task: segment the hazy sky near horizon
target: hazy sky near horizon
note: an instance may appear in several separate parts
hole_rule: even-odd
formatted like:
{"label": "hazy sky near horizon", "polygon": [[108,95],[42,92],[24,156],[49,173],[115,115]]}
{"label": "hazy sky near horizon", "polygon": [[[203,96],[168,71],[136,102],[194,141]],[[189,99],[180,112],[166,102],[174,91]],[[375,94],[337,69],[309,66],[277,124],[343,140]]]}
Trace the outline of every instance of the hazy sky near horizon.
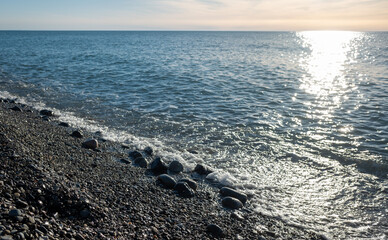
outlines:
{"label": "hazy sky near horizon", "polygon": [[363,31],[388,30],[388,0],[68,0],[64,1],[42,0],[0,0],[0,29],[5,30],[356,30]]}

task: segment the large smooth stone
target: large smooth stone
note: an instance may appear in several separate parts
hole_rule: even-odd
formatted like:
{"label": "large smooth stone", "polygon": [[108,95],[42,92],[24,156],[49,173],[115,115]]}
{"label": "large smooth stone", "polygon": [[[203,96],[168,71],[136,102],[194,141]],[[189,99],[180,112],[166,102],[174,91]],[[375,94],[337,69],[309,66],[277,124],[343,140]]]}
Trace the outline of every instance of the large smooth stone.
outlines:
{"label": "large smooth stone", "polygon": [[244,204],[246,203],[247,199],[247,195],[243,193],[241,193],[231,188],[227,187],[224,187],[220,189],[220,192],[222,196],[226,196],[233,197],[238,199]]}
{"label": "large smooth stone", "polygon": [[207,175],[211,173],[212,173],[212,171],[208,169],[208,168],[201,164],[197,164],[194,170],[194,172],[196,172],[201,175]]}
{"label": "large smooth stone", "polygon": [[129,153],[129,157],[133,159],[135,159],[139,157],[142,157],[142,154],[140,152],[136,151],[130,151]]}
{"label": "large smooth stone", "polygon": [[167,169],[168,169],[166,165],[161,159],[160,157],[156,157],[151,163],[150,166],[150,170],[155,174],[160,174],[167,173]]}
{"label": "large smooth stone", "polygon": [[22,212],[18,209],[14,209],[10,210],[8,214],[9,214],[9,216],[13,217],[17,217],[22,215]]}
{"label": "large smooth stone", "polygon": [[147,155],[152,155],[153,151],[153,149],[152,148],[148,146],[148,147],[145,148],[144,151]]}
{"label": "large smooth stone", "polygon": [[21,108],[17,107],[19,106],[15,106],[9,109],[12,109],[10,110],[21,112],[22,111]]}
{"label": "large smooth stone", "polygon": [[223,207],[233,209],[238,209],[243,207],[243,205],[240,200],[237,199],[232,197],[226,197],[224,198],[223,198],[221,202]]}
{"label": "large smooth stone", "polygon": [[53,111],[45,109],[43,110],[41,110],[40,113],[41,115],[48,116],[53,116],[53,114],[54,116]]}
{"label": "large smooth stone", "polygon": [[180,182],[184,182],[188,184],[190,188],[196,191],[198,185],[197,184],[194,180],[186,178],[182,178],[184,179],[180,179],[178,182],[178,183]]}
{"label": "large smooth stone", "polygon": [[176,190],[181,197],[187,197],[185,198],[192,197],[196,194],[195,193],[194,190],[190,188],[188,184],[185,182],[179,182],[175,185],[174,190]]}
{"label": "large smooth stone", "polygon": [[89,139],[82,143],[82,147],[89,149],[94,149],[98,148],[98,141],[95,139]]}
{"label": "large smooth stone", "polygon": [[83,136],[81,132],[77,130],[75,131],[73,131],[71,135],[72,137],[79,138],[83,138]]}
{"label": "large smooth stone", "polygon": [[223,235],[223,231],[218,225],[214,224],[209,224],[206,229],[208,233],[209,233],[215,237],[222,237]]}
{"label": "large smooth stone", "polygon": [[175,160],[173,161],[169,164],[168,170],[173,171],[171,172],[179,173],[183,171],[183,165],[178,161]]}
{"label": "large smooth stone", "polygon": [[147,168],[148,162],[142,157],[137,157],[134,161],[134,163],[142,168]]}
{"label": "large smooth stone", "polygon": [[176,183],[176,181],[170,176],[166,174],[162,174],[157,177],[157,180],[161,183],[167,188],[173,189],[175,187]]}

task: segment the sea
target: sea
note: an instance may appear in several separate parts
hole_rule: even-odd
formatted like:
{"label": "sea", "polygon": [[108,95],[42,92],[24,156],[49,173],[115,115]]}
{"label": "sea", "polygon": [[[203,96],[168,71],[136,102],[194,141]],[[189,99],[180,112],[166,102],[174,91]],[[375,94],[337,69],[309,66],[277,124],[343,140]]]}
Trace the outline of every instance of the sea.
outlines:
{"label": "sea", "polygon": [[190,171],[198,162],[207,165],[215,171],[207,176],[207,180],[234,187],[248,194],[250,199],[246,207],[257,213],[281,219],[287,223],[320,233],[330,239],[388,239],[388,32],[309,31],[301,32],[237,32],[145,31],[0,31],[0,97],[14,98],[37,109],[52,109],[62,121],[69,122],[72,126],[102,132],[104,138],[123,143],[139,149],[149,146],[166,161],[179,160],[184,164],[186,171]]}

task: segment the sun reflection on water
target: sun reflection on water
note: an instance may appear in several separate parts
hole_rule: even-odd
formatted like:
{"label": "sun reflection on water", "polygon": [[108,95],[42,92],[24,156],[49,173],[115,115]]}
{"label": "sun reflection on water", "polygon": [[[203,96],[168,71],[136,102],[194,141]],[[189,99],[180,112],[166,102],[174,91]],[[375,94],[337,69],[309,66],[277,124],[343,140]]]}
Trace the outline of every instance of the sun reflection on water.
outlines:
{"label": "sun reflection on water", "polygon": [[301,82],[300,88],[307,93],[315,96],[315,102],[305,102],[313,111],[309,117],[321,119],[326,121],[331,119],[333,110],[339,108],[344,100],[347,99],[347,94],[353,87],[345,75],[346,68],[346,64],[352,61],[351,52],[354,51],[354,41],[362,34],[357,32],[337,31],[306,31],[297,34],[300,39],[301,44],[307,51],[299,58],[299,63],[305,73],[300,80]]}
{"label": "sun reflection on water", "polygon": [[[298,33],[298,36],[301,40],[304,47],[310,50],[310,53],[300,59],[300,65],[305,69],[306,73],[302,80],[301,88],[310,94],[314,94],[318,97],[323,97],[334,94],[337,94],[347,89],[347,82],[343,75],[344,65],[348,59],[348,53],[351,49],[352,40],[358,37],[360,33],[355,32],[337,31],[309,31]],[[338,103],[340,99],[338,95],[334,95],[333,101]]]}

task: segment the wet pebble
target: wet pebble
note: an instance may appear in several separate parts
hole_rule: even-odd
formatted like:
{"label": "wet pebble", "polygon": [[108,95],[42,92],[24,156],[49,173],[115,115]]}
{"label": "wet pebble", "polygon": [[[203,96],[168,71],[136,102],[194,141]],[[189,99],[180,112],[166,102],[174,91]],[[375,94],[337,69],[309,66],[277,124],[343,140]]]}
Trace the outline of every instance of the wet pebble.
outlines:
{"label": "wet pebble", "polygon": [[183,178],[178,181],[179,182],[184,182],[188,184],[190,188],[196,191],[197,190],[197,186],[198,186],[196,182],[194,180],[186,178]]}
{"label": "wet pebble", "polygon": [[223,207],[233,209],[238,209],[243,207],[243,205],[240,200],[237,199],[232,197],[226,197],[224,198],[223,198],[221,202]]}
{"label": "wet pebble", "polygon": [[137,157],[134,161],[134,163],[142,168],[147,168],[148,162],[142,157]]}
{"label": "wet pebble", "polygon": [[239,200],[244,204],[246,203],[247,199],[247,195],[243,193],[241,193],[231,188],[227,187],[222,187],[220,190],[221,195],[223,196],[227,196],[235,198]]}
{"label": "wet pebble", "polygon": [[90,211],[86,209],[85,209],[81,211],[80,212],[80,216],[83,218],[88,218],[90,215]]}
{"label": "wet pebble", "polygon": [[218,225],[214,224],[209,224],[207,227],[207,232],[211,234],[214,237],[222,237],[223,235],[223,231]]}
{"label": "wet pebble", "polygon": [[148,146],[148,147],[145,148],[144,151],[147,155],[152,155],[153,151],[153,149],[152,148]]}
{"label": "wet pebble", "polygon": [[82,143],[82,147],[89,149],[94,149],[98,148],[98,141],[95,139],[89,139]]}
{"label": "wet pebble", "polygon": [[71,126],[67,123],[65,122],[61,122],[57,125],[65,127],[69,127]]}
{"label": "wet pebble", "polygon": [[174,190],[176,190],[178,192],[179,196],[187,198],[192,197],[196,194],[195,193],[193,189],[189,187],[189,185],[185,182],[179,182],[175,185]]}
{"label": "wet pebble", "polygon": [[13,240],[13,237],[9,235],[3,235],[5,236],[1,236],[0,239],[1,240]]}
{"label": "wet pebble", "polygon": [[8,216],[15,217],[23,215],[22,214],[22,212],[18,209],[14,209],[10,210],[8,214],[10,215]]}
{"label": "wet pebble", "polygon": [[179,161],[176,160],[172,161],[169,165],[168,170],[170,170],[170,171],[175,173],[179,173],[183,171],[183,166]]}
{"label": "wet pebble", "polygon": [[76,130],[77,131],[73,131],[71,135],[72,137],[79,138],[83,138],[83,135],[80,131]]}
{"label": "wet pebble", "polygon": [[155,174],[162,174],[167,173],[167,167],[165,163],[164,163],[160,157],[156,157],[151,163],[150,166],[150,170]]}
{"label": "wet pebble", "polygon": [[48,116],[53,116],[53,111],[45,109],[43,110],[41,110],[40,113],[41,115]]}
{"label": "wet pebble", "polygon": [[16,206],[19,208],[24,208],[28,207],[28,205],[25,201],[19,200],[16,201]]}
{"label": "wet pebble", "polygon": [[161,183],[167,188],[173,189],[175,187],[176,183],[176,181],[170,176],[166,174],[162,174],[157,177],[157,180]]}
{"label": "wet pebble", "polygon": [[135,159],[139,157],[142,157],[142,154],[140,152],[136,151],[130,151],[129,153],[129,157],[133,159]]}
{"label": "wet pebble", "polygon": [[9,109],[12,109],[10,110],[21,112],[22,111],[21,108],[17,107],[19,106],[15,106]]}
{"label": "wet pebble", "polygon": [[201,164],[197,164],[194,170],[194,172],[196,172],[201,175],[207,175],[213,172],[210,170],[205,166]]}
{"label": "wet pebble", "polygon": [[235,212],[234,211],[231,215],[231,218],[241,221],[244,219],[241,215]]}

